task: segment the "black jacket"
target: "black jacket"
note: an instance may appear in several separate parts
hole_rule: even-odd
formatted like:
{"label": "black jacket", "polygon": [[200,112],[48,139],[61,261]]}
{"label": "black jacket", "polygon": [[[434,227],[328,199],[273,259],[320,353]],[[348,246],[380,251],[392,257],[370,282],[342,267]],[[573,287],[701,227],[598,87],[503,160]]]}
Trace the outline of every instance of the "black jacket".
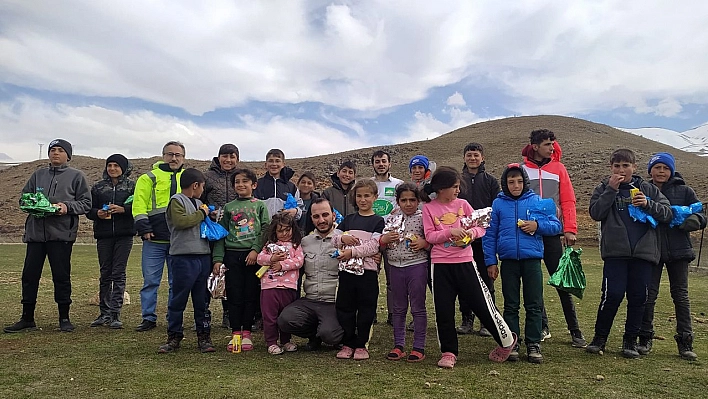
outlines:
{"label": "black jacket", "polygon": [[231,182],[231,177],[238,168],[227,171],[222,170],[219,161],[218,157],[214,157],[208,170],[204,173],[206,178],[204,191],[201,197],[202,202],[209,205],[213,205],[218,208],[223,208],[225,204],[234,200],[238,197]]}
{"label": "black jacket", "polygon": [[[103,179],[95,184],[91,189],[92,203],[91,209],[87,215],[88,218],[94,221],[94,237],[97,239],[127,236],[134,236],[136,233],[132,212],[132,203],[125,204],[126,199],[134,193],[136,183],[128,178],[132,170],[132,165],[129,163],[127,170],[120,176],[116,185],[113,185],[111,179],[104,169]],[[125,212],[120,214],[116,213],[111,215],[111,219],[100,219],[97,212],[102,208],[104,204],[115,204],[125,207]]]}
{"label": "black jacket", "polygon": [[493,206],[491,205],[501,190],[499,183],[495,177],[485,171],[485,165],[483,161],[476,174],[469,173],[466,164],[463,168],[462,177],[463,183],[459,197],[466,200],[471,205],[473,209],[480,209]]}
{"label": "black jacket", "polygon": [[[661,245],[661,262],[670,262],[680,260],[685,260],[690,261],[696,258],[693,250],[689,231],[682,230],[679,225],[671,229],[668,224],[661,223],[659,226],[659,237]],[[661,187],[661,191],[672,205],[687,206],[699,201],[693,189],[687,185],[680,174],[677,172]],[[702,213],[691,216],[698,218],[700,229],[706,228],[706,216]]]}
{"label": "black jacket", "polygon": [[275,179],[267,173],[257,181],[257,186],[253,194],[254,197],[258,199],[265,200],[269,198],[278,198],[284,201],[287,199],[287,194],[289,193],[295,196],[297,189],[294,183],[289,180],[294,176],[294,171],[286,166],[281,170],[279,179]]}
{"label": "black jacket", "polygon": [[302,215],[298,223],[303,232],[303,237],[308,234],[314,231],[315,227],[311,217],[311,210],[312,202],[321,196],[318,193],[313,191],[311,194],[311,198],[309,204],[305,208],[303,204],[303,210]]}

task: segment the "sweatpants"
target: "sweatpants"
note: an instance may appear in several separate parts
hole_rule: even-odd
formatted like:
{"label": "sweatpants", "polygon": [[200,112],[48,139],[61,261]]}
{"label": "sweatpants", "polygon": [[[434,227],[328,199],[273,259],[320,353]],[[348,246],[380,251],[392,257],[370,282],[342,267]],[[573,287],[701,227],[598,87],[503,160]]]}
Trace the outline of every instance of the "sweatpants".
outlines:
{"label": "sweatpants", "polygon": [[428,267],[428,261],[419,264],[403,267],[390,266],[389,273],[391,290],[390,294],[392,301],[394,346],[405,347],[406,328],[405,324],[409,301],[413,318],[414,327],[413,348],[420,350],[425,348],[427,325],[427,314],[425,302],[426,298]]}
{"label": "sweatpants", "polygon": [[[690,309],[690,304],[688,290],[688,260],[680,260],[672,262],[667,262],[665,265],[669,278],[670,288],[670,292],[674,305],[674,309],[676,317],[676,331],[678,335],[688,334],[692,334],[692,323]],[[663,271],[664,263],[660,263],[652,267],[652,275],[650,284],[648,290],[648,297],[646,303],[641,330],[642,335],[648,336],[654,333],[653,325],[655,304],[659,293],[659,289]]]}
{"label": "sweatpants", "polygon": [[246,258],[251,250],[239,251],[226,250],[224,257],[223,262],[228,268],[226,275],[226,295],[228,299],[229,313],[229,321],[232,332],[251,331],[260,296],[260,281],[255,274],[260,267],[258,264],[250,265],[246,265]]}
{"label": "sweatpants", "polygon": [[378,275],[376,271],[365,270],[363,275],[357,275],[344,271],[339,271],[339,282],[336,301],[337,318],[344,332],[342,344],[352,348],[366,348],[376,314],[376,309],[379,291],[378,280]]}
{"label": "sweatpants", "polygon": [[650,282],[653,264],[645,260],[634,258],[625,259],[621,258],[607,258],[604,262],[601,300],[598,309],[595,327],[595,335],[601,337],[608,337],[615,317],[626,292],[627,300],[627,313],[625,325],[625,335],[629,337],[635,337],[639,335],[647,297],[647,289]]}
{"label": "sweatpants", "polygon": [[172,295],[168,302],[168,334],[183,334],[183,315],[188,300],[191,295],[194,313],[194,317],[197,333],[210,332],[210,315],[207,311],[205,286],[211,270],[211,259],[209,254],[203,255],[171,255],[170,259],[172,263],[173,283]]}
{"label": "sweatpants", "polygon": [[97,240],[97,251],[100,268],[99,291],[99,307],[101,315],[109,315],[112,313],[120,313],[122,308],[126,283],[126,270],[128,261],[133,245],[133,236],[122,236],[124,237],[102,238]]}
{"label": "sweatpants", "polygon": [[[478,267],[480,276],[487,287],[492,297],[493,302],[495,302],[495,294],[494,281],[488,275],[485,265],[482,240],[474,240],[471,245],[473,252],[473,258],[475,263]],[[474,314],[469,304],[461,297],[459,298],[459,306],[460,312],[463,317],[472,318]]]}
{"label": "sweatpants", "polygon": [[264,337],[267,347],[278,343],[278,338],[280,338],[280,344],[283,345],[291,340],[291,334],[278,329],[278,317],[287,306],[296,300],[296,290],[292,289],[270,288],[272,289],[261,290],[260,295]]}
{"label": "sweatpants", "polygon": [[[560,259],[564,251],[560,236],[543,236],[544,248],[544,262],[549,275],[554,274],[558,268]],[[579,324],[576,313],[574,302],[571,293],[556,288],[560,300],[567,326],[569,331],[579,330]],[[542,321],[543,327],[548,327],[548,320],[545,305],[542,305]]]}
{"label": "sweatpants", "polygon": [[71,258],[73,242],[55,241],[49,241],[47,242],[28,242],[26,248],[26,255],[21,279],[22,283],[22,304],[36,304],[39,284],[43,268],[45,262],[45,258],[48,258],[51,270],[54,287],[54,298],[56,303],[60,305],[68,305],[72,303],[71,296],[72,290],[70,274],[71,274]]}
{"label": "sweatpants", "polygon": [[526,259],[522,260],[502,260],[500,268],[502,291],[504,302],[503,316],[510,329],[520,337],[520,323],[519,312],[521,303],[520,292],[523,287],[523,303],[525,311],[525,329],[524,336],[527,344],[540,343],[542,326],[541,311],[543,300],[543,277],[540,259]]}
{"label": "sweatpants", "polygon": [[283,310],[278,318],[278,326],[280,330],[301,337],[309,339],[319,338],[325,343],[329,345],[336,345],[340,343],[343,337],[344,332],[337,319],[337,312],[334,302],[327,302],[314,300],[306,298],[299,298]]}
{"label": "sweatpants", "polygon": [[473,262],[464,262],[462,263],[433,263],[432,269],[433,294],[436,317],[436,325],[441,352],[450,352],[458,356],[458,338],[455,327],[455,299],[460,296],[469,303],[473,311],[483,324],[490,332],[499,346],[508,347],[513,343],[513,337],[509,328],[494,303],[488,288],[483,282]]}

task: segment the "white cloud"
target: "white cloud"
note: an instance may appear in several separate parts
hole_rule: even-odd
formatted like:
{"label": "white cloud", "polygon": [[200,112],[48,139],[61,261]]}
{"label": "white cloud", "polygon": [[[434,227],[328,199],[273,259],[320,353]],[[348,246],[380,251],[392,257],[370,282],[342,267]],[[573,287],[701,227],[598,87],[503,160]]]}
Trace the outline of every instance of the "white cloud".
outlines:
{"label": "white cloud", "polygon": [[465,106],[467,105],[465,100],[462,94],[456,91],[456,92],[447,99],[446,104],[449,106]]}
{"label": "white cloud", "polygon": [[444,108],[442,112],[446,117],[447,121],[443,121],[435,117],[433,114],[420,111],[415,112],[413,121],[407,125],[407,137],[399,142],[415,141],[431,139],[456,129],[477,123],[489,120],[503,118],[503,116],[488,118],[482,118],[470,110],[465,108],[453,106]]}

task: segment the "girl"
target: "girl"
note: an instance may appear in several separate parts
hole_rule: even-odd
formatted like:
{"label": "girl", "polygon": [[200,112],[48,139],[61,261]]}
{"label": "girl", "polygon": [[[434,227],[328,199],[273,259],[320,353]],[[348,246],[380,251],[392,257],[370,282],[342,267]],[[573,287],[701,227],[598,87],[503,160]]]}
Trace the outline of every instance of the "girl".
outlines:
{"label": "girl", "polygon": [[353,258],[363,258],[363,269],[340,267],[338,288],[335,306],[339,322],[344,331],[343,346],[336,356],[340,359],[364,360],[370,358],[366,347],[375,316],[379,290],[378,279],[378,264],[371,257],[379,253],[379,239],[384,227],[384,221],[382,217],[375,214],[372,207],[378,195],[376,183],[370,179],[363,179],[356,182],[351,192],[350,199],[352,205],[358,207],[358,212],[347,216],[337,228],[346,234],[339,233],[332,236],[332,244],[339,249],[343,245],[354,248],[340,250],[339,260],[345,262]]}
{"label": "girl", "polygon": [[468,302],[474,313],[489,330],[499,346],[489,354],[489,359],[496,362],[506,361],[517,342],[517,335],[512,333],[494,304],[488,289],[481,279],[477,270],[469,243],[483,236],[486,232],[482,227],[463,228],[460,219],[470,216],[473,210],[467,201],[457,198],[460,191],[460,173],[451,167],[439,167],[433,175],[430,185],[426,185],[426,192],[433,190],[437,195],[435,199],[423,206],[423,221],[426,240],[433,245],[431,252],[434,305],[436,314],[436,323],[442,356],[437,365],[442,368],[453,368],[457,360],[458,342],[455,326],[455,299],[459,296]]}
{"label": "girl", "polygon": [[303,236],[307,235],[314,230],[314,226],[309,215],[312,202],[314,199],[319,198],[319,194],[314,190],[316,182],[315,183],[315,178],[312,172],[303,172],[299,178],[297,184],[298,189],[300,193],[300,197],[303,201],[302,210],[302,215],[298,222],[299,227],[303,232]]}
{"label": "girl", "polygon": [[[264,266],[270,266],[269,270],[261,277],[261,292],[260,296],[264,338],[270,354],[276,355],[297,350],[297,346],[290,341],[291,335],[278,330],[277,321],[278,317],[284,308],[296,299],[296,292],[299,270],[303,266],[304,256],[300,245],[302,236],[294,217],[287,213],[281,212],[273,216],[267,233],[266,244],[258,256],[258,264]],[[272,248],[274,246],[282,247],[285,251]],[[282,347],[277,344],[279,335]]]}
{"label": "girl", "polygon": [[430,245],[424,238],[422,212],[417,208],[420,201],[418,190],[414,183],[402,183],[396,187],[395,193],[396,201],[403,215],[404,231],[400,234],[394,231],[382,235],[380,240],[381,246],[386,249],[389,243],[397,243],[394,248],[388,248],[384,260],[389,268],[392,303],[394,339],[394,347],[387,355],[388,360],[399,360],[407,356],[404,351],[405,341],[405,320],[409,302],[410,302],[414,328],[414,338],[413,349],[406,360],[410,362],[419,362],[425,358],[424,352],[427,326],[427,314],[425,305],[428,276],[428,252]]}

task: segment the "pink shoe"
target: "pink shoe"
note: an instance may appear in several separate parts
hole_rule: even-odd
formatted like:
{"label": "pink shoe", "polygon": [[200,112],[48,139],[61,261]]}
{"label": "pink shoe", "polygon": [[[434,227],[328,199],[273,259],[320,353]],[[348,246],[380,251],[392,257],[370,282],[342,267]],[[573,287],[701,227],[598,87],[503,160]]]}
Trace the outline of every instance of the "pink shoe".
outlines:
{"label": "pink shoe", "polygon": [[348,359],[352,358],[354,351],[353,349],[345,345],[342,348],[336,355],[336,358],[341,359]]}
{"label": "pink shoe", "polygon": [[489,355],[489,360],[500,363],[506,361],[509,357],[510,353],[512,352],[518,341],[517,334],[512,332],[513,339],[513,343],[507,347],[503,347],[499,346],[492,351]]}
{"label": "pink shoe", "polygon": [[249,331],[243,331],[242,346],[242,351],[251,351],[253,348],[253,344],[251,338],[251,332]]}
{"label": "pink shoe", "polygon": [[456,361],[456,357],[453,353],[449,352],[446,352],[442,354],[441,359],[437,362],[438,367],[442,368],[451,369],[455,366]]}
{"label": "pink shoe", "polygon": [[356,360],[365,360],[370,358],[369,353],[367,349],[365,348],[356,348],[354,352],[353,359]]}

